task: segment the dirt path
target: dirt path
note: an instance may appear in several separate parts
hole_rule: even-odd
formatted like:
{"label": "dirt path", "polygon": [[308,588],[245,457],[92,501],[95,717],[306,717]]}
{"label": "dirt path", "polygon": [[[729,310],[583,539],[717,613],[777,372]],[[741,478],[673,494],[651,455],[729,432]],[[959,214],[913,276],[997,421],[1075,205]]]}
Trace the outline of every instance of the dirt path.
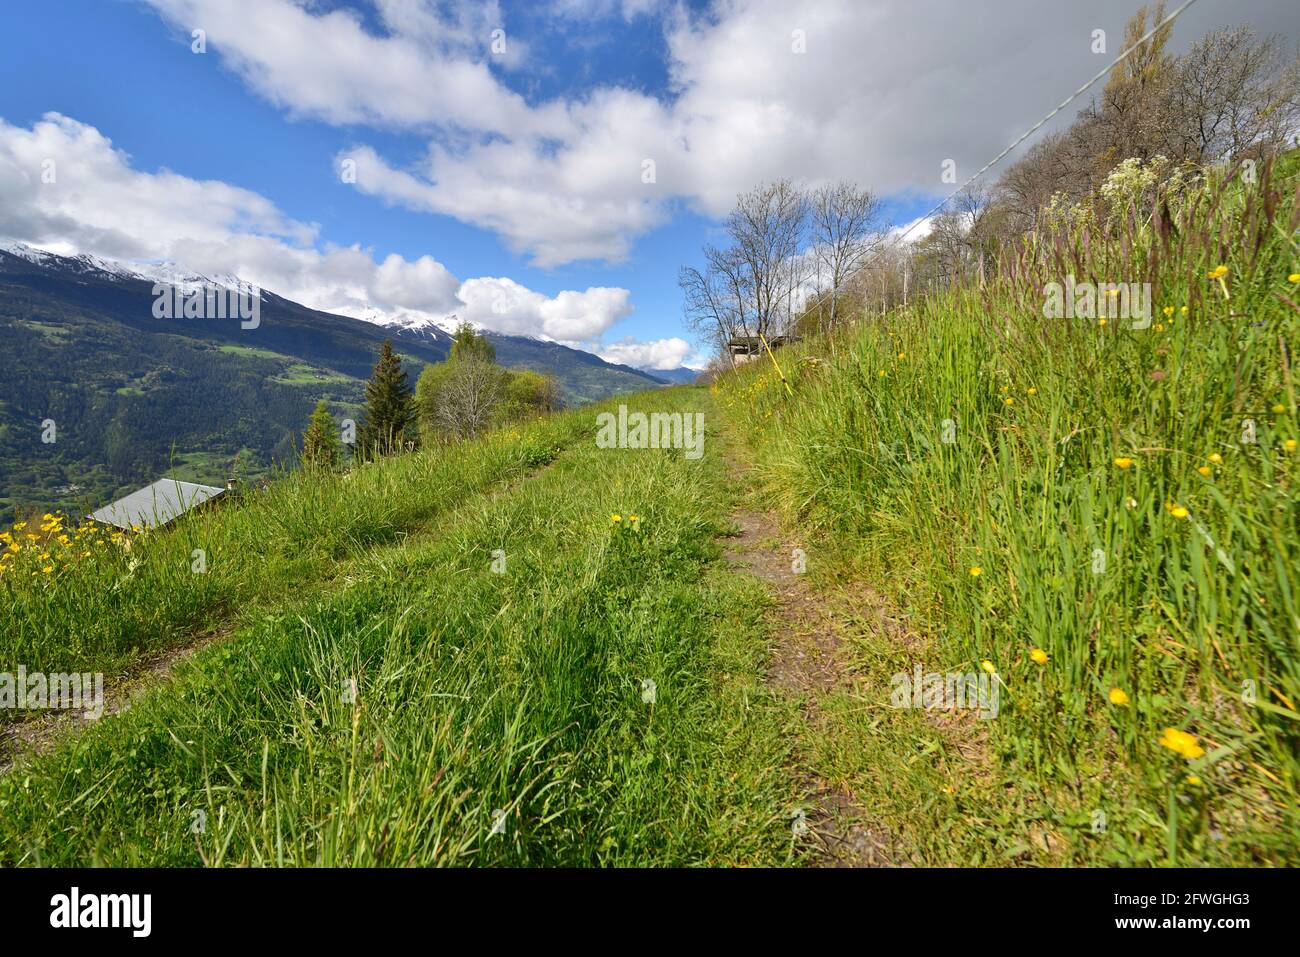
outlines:
{"label": "dirt path", "polygon": [[[139,663],[126,676],[103,685],[103,709],[99,720],[127,711],[134,702],[170,680],[176,667],[203,649],[228,637],[234,630],[228,626],[216,632],[201,635],[181,646],[171,648]],[[23,720],[10,722],[0,728],[0,774],[8,773],[22,761],[50,750],[65,736],[79,733],[93,723],[85,718],[83,710],[44,711]]]}
{"label": "dirt path", "polygon": [[[852,686],[839,649],[841,638],[824,600],[810,587],[805,576],[794,571],[796,542],[786,540],[774,515],[741,508],[731,515],[740,532],[728,541],[727,560],[734,569],[752,574],[766,582],[775,605],[767,612],[775,640],[767,679],[773,687],[798,701],[808,735],[817,734],[823,720],[819,699],[837,689]],[[797,747],[798,774],[808,799],[807,823],[817,846],[817,865],[831,867],[889,866],[899,861],[886,830],[873,822],[852,791],[821,778],[807,761],[808,747]],[[739,478],[739,468],[733,465],[733,473]]]}

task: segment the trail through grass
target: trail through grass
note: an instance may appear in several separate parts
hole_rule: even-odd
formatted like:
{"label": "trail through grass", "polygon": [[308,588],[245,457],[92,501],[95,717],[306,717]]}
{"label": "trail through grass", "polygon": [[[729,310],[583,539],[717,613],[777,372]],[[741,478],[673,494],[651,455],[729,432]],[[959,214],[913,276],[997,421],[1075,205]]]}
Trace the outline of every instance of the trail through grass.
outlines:
{"label": "trail through grass", "polygon": [[[789,711],[763,688],[762,586],[751,578],[729,574],[718,560],[731,500],[725,469],[716,454],[691,462],[679,451],[598,449],[591,440],[576,442],[547,469],[505,490],[461,494],[428,536],[372,535],[360,521],[352,534],[372,544],[327,590],[265,614],[179,668],[174,681],[137,705],[0,778],[0,861],[9,864],[773,864],[793,859],[790,812],[798,793],[787,769]],[[642,396],[631,404],[648,409],[712,409],[705,391],[681,389]],[[372,480],[388,491],[389,529],[413,509],[405,499],[437,495],[394,478]],[[510,440],[525,447],[562,426],[541,422]],[[401,478],[428,477],[433,467],[398,462]],[[594,434],[591,411],[564,428]],[[312,522],[309,503],[294,503],[296,521]]]}
{"label": "trail through grass", "polygon": [[[1030,860],[1140,864],[1256,864],[1300,861],[1300,512],[1295,358],[1300,340],[1300,153],[1247,184],[1216,171],[1203,183],[1173,187],[1154,198],[1161,215],[1143,220],[1127,202],[1111,219],[1080,209],[1006,251],[1000,271],[880,317],[869,316],[832,342],[815,341],[780,353],[794,395],[790,397],[765,358],[718,383],[721,404],[745,429],[764,495],[811,542],[810,568],[829,589],[857,579],[884,593],[918,641],[900,648],[849,619],[852,654],[867,683],[844,706],[825,760],[910,829],[935,862]],[[998,718],[939,733],[925,715],[890,708],[891,676],[919,665],[937,673],[996,673],[1002,693]],[[1069,274],[1079,282],[1151,281],[1155,321],[1044,318],[1044,288]],[[960,743],[986,756],[981,772],[950,761]]]}

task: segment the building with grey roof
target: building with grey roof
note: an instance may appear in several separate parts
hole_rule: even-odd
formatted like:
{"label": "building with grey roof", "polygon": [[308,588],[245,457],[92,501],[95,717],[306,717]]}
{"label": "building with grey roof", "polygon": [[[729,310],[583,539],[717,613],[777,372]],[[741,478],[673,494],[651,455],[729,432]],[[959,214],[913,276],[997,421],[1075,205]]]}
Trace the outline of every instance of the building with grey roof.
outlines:
{"label": "building with grey roof", "polygon": [[90,517],[96,521],[124,529],[161,527],[169,523],[184,513],[222,495],[226,489],[165,478],[130,494],[92,513]]}

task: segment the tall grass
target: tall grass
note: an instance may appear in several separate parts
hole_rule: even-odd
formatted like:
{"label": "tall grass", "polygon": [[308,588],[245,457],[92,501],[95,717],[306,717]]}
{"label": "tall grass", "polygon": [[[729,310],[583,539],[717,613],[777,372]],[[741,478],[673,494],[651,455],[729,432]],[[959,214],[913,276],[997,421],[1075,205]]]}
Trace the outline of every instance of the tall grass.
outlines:
{"label": "tall grass", "polygon": [[174,527],[146,534],[115,534],[107,527],[71,529],[66,548],[57,541],[58,528],[53,521],[9,531],[21,550],[10,555],[0,576],[0,672],[24,665],[31,672],[118,672],[147,655],[193,640],[195,630],[212,631],[248,604],[329,582],[342,560],[417,531],[442,512],[482,489],[524,475],[553,459],[560,450],[590,430],[589,416],[572,413],[540,421],[525,431],[496,432],[480,442],[438,448],[341,473],[298,471],[182,518]]}
{"label": "tall grass", "polygon": [[[1298,162],[1296,155],[1244,183],[1239,169],[1161,188],[1151,209],[1134,197],[1058,216],[1004,255],[1001,269],[982,288],[975,281],[879,317],[866,317],[833,344],[815,342],[780,354],[796,395],[788,399],[766,359],[719,383],[723,403],[750,424],[753,449],[769,492],[857,568],[864,569],[937,639],[950,667],[970,670],[989,660],[1006,688],[993,739],[1005,767],[1026,780],[1105,792],[1110,836],[1092,833],[1087,820],[1056,822],[1080,841],[1105,843],[1107,860],[1166,862],[1300,861],[1300,524],[1297,398],[1293,367],[1300,327]],[[1044,287],[1070,274],[1079,282],[1151,282],[1155,315],[1150,329],[1119,319],[1044,319]],[[1190,733],[1196,745],[1165,733],[1167,727]],[[1034,647],[1047,652],[1046,665],[1030,660]]]}
{"label": "tall grass", "polygon": [[[296,604],[281,602],[180,667],[175,680],[133,707],[0,777],[0,864],[352,865],[778,863],[793,854],[788,814],[797,794],[787,771],[783,711],[762,689],[761,585],[715,568],[729,505],[725,468],[716,454],[691,462],[680,451],[600,449],[591,441],[572,445],[548,469],[510,487],[489,488],[450,504],[435,534],[390,541],[354,558],[337,584]],[[699,410],[711,402],[703,390],[679,389],[625,400],[634,408]],[[421,491],[409,480],[421,466],[399,460],[378,465],[397,510]],[[508,440],[525,450],[563,426],[537,424]],[[595,429],[591,410],[574,415]]]}

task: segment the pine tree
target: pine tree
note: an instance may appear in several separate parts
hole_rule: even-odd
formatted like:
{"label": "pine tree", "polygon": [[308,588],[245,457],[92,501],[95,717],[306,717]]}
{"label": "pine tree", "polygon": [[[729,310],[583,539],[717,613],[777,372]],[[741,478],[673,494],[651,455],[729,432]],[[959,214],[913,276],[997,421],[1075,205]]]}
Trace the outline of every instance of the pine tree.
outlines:
{"label": "pine tree", "polygon": [[302,462],[307,466],[333,470],[339,464],[340,450],[335,421],[324,400],[319,400],[309,420],[308,427],[303,437]]}
{"label": "pine tree", "polygon": [[414,405],[412,393],[407,384],[407,374],[401,367],[401,361],[394,351],[391,340],[385,340],[371,378],[365,388],[365,403],[362,422],[358,436],[359,453],[364,459],[400,451],[416,438]]}
{"label": "pine tree", "polygon": [[496,359],[495,348],[484,336],[478,333],[469,322],[460,322],[455,333],[449,356],[449,361],[477,359],[490,363],[494,363]]}

